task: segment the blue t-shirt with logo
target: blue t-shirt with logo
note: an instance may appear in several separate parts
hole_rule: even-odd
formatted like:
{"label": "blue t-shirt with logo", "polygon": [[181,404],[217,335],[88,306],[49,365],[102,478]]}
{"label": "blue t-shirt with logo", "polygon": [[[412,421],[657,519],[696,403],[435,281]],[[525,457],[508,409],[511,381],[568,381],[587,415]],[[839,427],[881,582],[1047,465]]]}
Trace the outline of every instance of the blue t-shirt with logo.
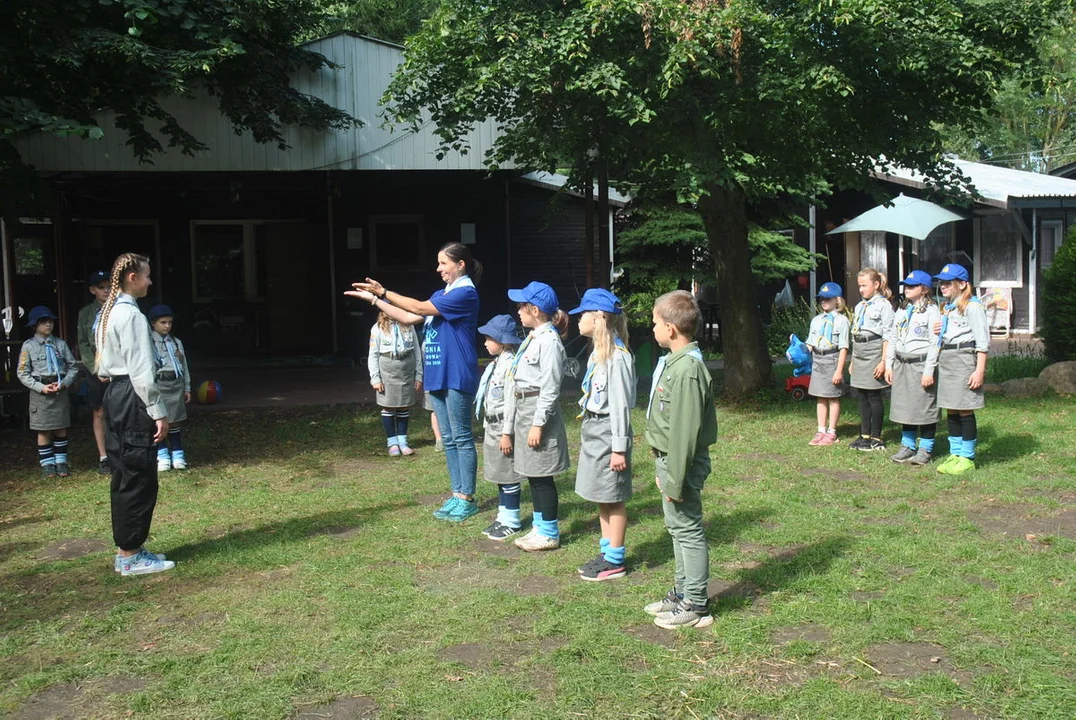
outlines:
{"label": "blue t-shirt with logo", "polygon": [[426,326],[424,345],[424,385],[427,392],[451,389],[472,395],[477,392],[479,380],[477,352],[475,344],[479,309],[479,296],[473,285],[458,285],[447,292],[443,289],[436,292],[428,299],[441,314],[429,319]]}

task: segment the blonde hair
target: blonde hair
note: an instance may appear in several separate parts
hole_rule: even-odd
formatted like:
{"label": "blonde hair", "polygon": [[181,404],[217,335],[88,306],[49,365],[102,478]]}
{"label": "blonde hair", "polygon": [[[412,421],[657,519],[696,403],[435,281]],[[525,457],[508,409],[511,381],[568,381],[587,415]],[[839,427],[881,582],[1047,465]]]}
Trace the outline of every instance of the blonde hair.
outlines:
{"label": "blonde hair", "polygon": [[878,292],[882,294],[886,299],[892,301],[893,293],[887,282],[886,275],[871,267],[862,269],[858,274],[858,278],[866,277],[872,282],[879,283],[879,288]]}
{"label": "blonde hair", "polygon": [[964,280],[965,285],[959,297],[955,300],[956,304],[956,309],[962,314],[964,314],[967,306],[973,295],[973,289],[971,283]]}
{"label": "blonde hair", "polygon": [[692,294],[684,290],[676,290],[662,295],[657,298],[652,312],[665,322],[673,325],[681,335],[690,339],[694,339],[701,317],[701,312],[698,303]]}
{"label": "blonde hair", "polygon": [[376,323],[382,332],[388,332],[391,326],[394,321],[385,312],[380,311]]}
{"label": "blonde hair", "polygon": [[592,336],[593,354],[596,362],[603,363],[611,358],[616,351],[616,339],[618,338],[626,343],[627,337],[627,319],[623,313],[609,313],[602,311],[594,311],[594,330]]}
{"label": "blonde hair", "polygon": [[111,272],[108,296],[103,303],[95,339],[96,353],[94,360],[94,372],[96,372],[100,362],[100,358],[106,335],[109,317],[118,295],[123,288],[124,278],[131,273],[141,273],[150,266],[148,257],[134,253],[123,253],[115,260]]}
{"label": "blonde hair", "polygon": [[547,321],[551,322],[561,336],[562,340],[567,337],[570,319],[567,313],[559,308],[551,315],[543,312],[534,305],[537,311],[537,315],[543,322]]}
{"label": "blonde hair", "polygon": [[[836,302],[835,312],[843,314],[847,316],[848,314],[848,306],[843,296],[837,296],[839,297],[833,298]],[[818,307],[820,314],[823,314],[827,312],[821,308],[821,302],[819,302]]]}

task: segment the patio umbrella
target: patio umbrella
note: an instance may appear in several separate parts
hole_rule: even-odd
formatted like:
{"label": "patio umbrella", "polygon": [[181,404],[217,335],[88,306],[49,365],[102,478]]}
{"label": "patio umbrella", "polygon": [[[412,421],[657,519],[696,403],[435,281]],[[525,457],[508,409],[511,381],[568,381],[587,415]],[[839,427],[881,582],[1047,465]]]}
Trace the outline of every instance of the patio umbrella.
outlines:
{"label": "patio umbrella", "polygon": [[931,202],[909,197],[902,193],[891,200],[891,204],[878,206],[858,216],[827,233],[836,234],[847,232],[872,231],[887,232],[923,240],[938,226],[946,223],[964,219],[961,215],[957,214]]}

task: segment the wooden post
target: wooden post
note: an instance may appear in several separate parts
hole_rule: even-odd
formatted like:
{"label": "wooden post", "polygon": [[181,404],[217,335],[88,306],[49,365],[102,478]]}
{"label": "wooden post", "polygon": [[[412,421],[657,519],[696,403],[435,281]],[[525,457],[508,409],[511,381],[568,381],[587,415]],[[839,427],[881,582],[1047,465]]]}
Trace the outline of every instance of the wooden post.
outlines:
{"label": "wooden post", "polygon": [[598,213],[599,217],[598,228],[598,268],[597,287],[608,288],[611,280],[610,235],[609,198],[609,183],[607,167],[603,160],[599,159],[598,172]]}
{"label": "wooden post", "polygon": [[595,203],[593,181],[588,169],[584,191],[585,226],[584,233],[584,251],[586,287],[594,287],[594,261],[595,239]]}

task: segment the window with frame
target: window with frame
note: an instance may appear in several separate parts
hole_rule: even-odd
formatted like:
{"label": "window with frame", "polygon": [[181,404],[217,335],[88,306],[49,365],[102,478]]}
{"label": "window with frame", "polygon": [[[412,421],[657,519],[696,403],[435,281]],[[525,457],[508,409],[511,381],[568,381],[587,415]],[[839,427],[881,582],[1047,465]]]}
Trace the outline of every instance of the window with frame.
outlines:
{"label": "window with frame", "polygon": [[376,215],[369,218],[371,265],[372,270],[413,270],[422,268],[424,244],[422,215]]}
{"label": "window with frame", "polygon": [[264,243],[264,223],[252,221],[199,221],[192,221],[191,236],[193,294],[195,301],[205,301],[227,299],[259,299],[264,285],[264,252],[260,252]]}
{"label": "window with frame", "polygon": [[1041,269],[1045,269],[1051,266],[1058,251],[1064,242],[1063,227],[1063,220],[1042,220],[1040,227],[1040,236],[1038,242]]}
{"label": "window with frame", "polygon": [[1022,287],[1023,283],[1022,277],[1023,236],[1012,213],[986,215],[980,219],[976,233],[975,264],[975,273],[974,282],[976,286],[1005,287]]}
{"label": "window with frame", "polygon": [[939,272],[943,266],[951,261],[953,250],[953,224],[949,223],[936,228],[922,241],[916,240],[918,261],[918,268],[933,276]]}

